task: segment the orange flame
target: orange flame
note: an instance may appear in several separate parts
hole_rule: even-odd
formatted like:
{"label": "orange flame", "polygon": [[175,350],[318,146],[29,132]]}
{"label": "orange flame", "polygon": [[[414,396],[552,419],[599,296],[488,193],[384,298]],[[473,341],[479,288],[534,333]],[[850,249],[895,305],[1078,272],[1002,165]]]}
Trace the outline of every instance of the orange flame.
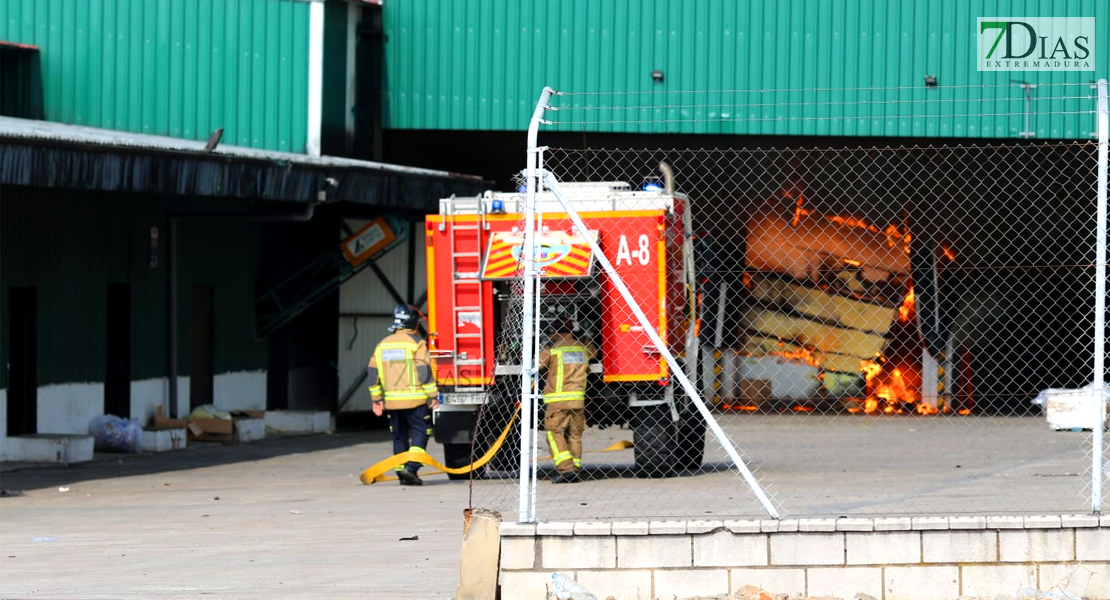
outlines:
{"label": "orange flame", "polygon": [[915,295],[914,288],[911,286],[898,310],[900,314],[898,318],[900,322],[907,322],[910,320],[910,316],[913,312],[915,307]]}
{"label": "orange flame", "polygon": [[[782,350],[771,354],[776,355],[789,360],[797,360],[814,367],[820,367],[820,362],[815,353],[810,348],[802,346],[795,350]],[[779,342],[780,347],[785,346],[784,342]]]}
{"label": "orange flame", "polygon": [[727,410],[734,410],[754,412],[759,410],[759,407],[754,405],[740,405],[726,404],[721,407]]}
{"label": "orange flame", "polygon": [[[889,248],[901,247],[906,254],[910,254],[910,244],[913,238],[907,227],[901,227],[891,224],[882,229],[864,219],[848,215],[822,215],[827,221],[844,226],[863,229],[878,234],[882,234],[887,238],[886,242]],[[794,209],[791,225],[796,227],[802,217],[812,214],[810,210],[803,208],[804,199],[799,195]]]}

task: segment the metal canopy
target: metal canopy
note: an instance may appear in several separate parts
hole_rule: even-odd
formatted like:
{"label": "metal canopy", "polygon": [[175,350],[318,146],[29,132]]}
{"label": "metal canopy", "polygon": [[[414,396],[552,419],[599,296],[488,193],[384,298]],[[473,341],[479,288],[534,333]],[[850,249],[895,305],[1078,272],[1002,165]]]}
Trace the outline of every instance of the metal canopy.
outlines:
{"label": "metal canopy", "polygon": [[305,155],[221,145],[209,152],[204,150],[205,142],[124,132],[0,116],[0,184],[27,185],[78,189],[202,196],[211,196],[299,202],[336,201],[434,211],[437,199],[456,193],[476,193],[488,185],[479,177],[447,172],[337,157]]}

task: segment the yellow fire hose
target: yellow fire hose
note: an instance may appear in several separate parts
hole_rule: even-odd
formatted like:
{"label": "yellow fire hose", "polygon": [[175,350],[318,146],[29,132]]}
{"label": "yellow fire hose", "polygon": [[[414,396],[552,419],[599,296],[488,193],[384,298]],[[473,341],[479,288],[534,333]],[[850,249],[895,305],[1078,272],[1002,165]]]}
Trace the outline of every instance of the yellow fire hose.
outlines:
{"label": "yellow fire hose", "polygon": [[[397,467],[410,462],[415,462],[434,468],[429,474],[447,473],[452,474],[464,474],[480,468],[490,461],[499,450],[507,437],[520,411],[519,405],[512,417],[493,444],[479,459],[469,465],[456,468],[448,468],[430,456],[427,452],[415,451],[408,451],[394,455],[373,465],[362,472],[360,476],[362,483],[369,485],[379,482],[397,480],[396,476],[391,475]],[[633,447],[632,441],[622,440],[602,450],[592,452],[601,453],[619,451]],[[550,460],[552,456],[545,456],[537,460]]]}

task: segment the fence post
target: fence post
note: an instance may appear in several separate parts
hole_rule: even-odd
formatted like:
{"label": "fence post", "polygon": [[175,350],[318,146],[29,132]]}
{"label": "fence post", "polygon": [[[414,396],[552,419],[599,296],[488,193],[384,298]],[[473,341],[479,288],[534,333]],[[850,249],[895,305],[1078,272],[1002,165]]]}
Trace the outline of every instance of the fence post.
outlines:
{"label": "fence post", "polygon": [[524,240],[523,245],[524,271],[521,388],[521,428],[518,511],[518,522],[535,522],[535,515],[529,497],[533,489],[532,483],[533,471],[531,467],[534,429],[532,425],[535,409],[535,390],[534,379],[536,367],[533,360],[536,353],[533,320],[539,316],[534,314],[534,302],[536,285],[534,219],[536,198],[539,176],[538,164],[540,151],[537,143],[538,129],[550,98],[554,91],[549,87],[544,87],[538,100],[528,130],[525,180],[526,184],[526,198]]}
{"label": "fence post", "polygon": [[707,425],[742,475],[751,490],[771,518],[776,519],[780,517],[776,509],[727,436],[716,421],[664,342],[657,333],[629,290],[599,246],[597,240],[589,236],[588,229],[577,212],[564,195],[558,181],[550,172],[544,171],[543,176],[547,186],[558,200],[579,233],[588,241],[594,256],[630,308],[638,322],[667,363],[673,374],[705,420]]}
{"label": "fence post", "polygon": [[1097,205],[1095,283],[1095,320],[1093,388],[1097,399],[1093,404],[1096,409],[1096,420],[1092,425],[1093,437],[1092,460],[1092,513],[1101,514],[1103,471],[1103,433],[1105,413],[1105,404],[1103,392],[1105,384],[1105,315],[1106,305],[1107,231],[1108,119],[1107,81],[1101,78],[1097,84],[1097,133],[1098,139],[1097,162]]}

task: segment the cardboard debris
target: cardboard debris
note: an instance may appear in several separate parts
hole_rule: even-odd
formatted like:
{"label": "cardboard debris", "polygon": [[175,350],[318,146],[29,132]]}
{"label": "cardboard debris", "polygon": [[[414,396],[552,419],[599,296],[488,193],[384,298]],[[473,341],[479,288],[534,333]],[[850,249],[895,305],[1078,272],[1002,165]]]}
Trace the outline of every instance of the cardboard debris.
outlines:
{"label": "cardboard debris", "polygon": [[155,429],[185,428],[188,422],[184,419],[168,418],[164,416],[163,408],[159,404],[156,408],[155,414],[152,420],[151,426]]}
{"label": "cardboard debris", "polygon": [[740,398],[743,403],[750,406],[763,407],[772,399],[772,386],[770,381],[761,379],[742,379],[739,384]]}
{"label": "cardboard debris", "polygon": [[254,431],[258,427],[251,427],[252,435],[247,439],[240,439],[239,430],[247,425],[239,425],[238,421],[244,419],[264,419],[265,411],[235,410],[227,411],[233,419],[225,419],[201,417],[189,417],[185,419],[165,417],[162,407],[158,406],[153,417],[151,427],[155,429],[186,429],[188,441],[201,441],[227,443],[234,443],[252,441],[261,437]]}
{"label": "cardboard debris", "polygon": [[225,419],[190,417],[188,420],[190,434],[189,439],[199,441],[224,442],[230,443],[234,441],[234,434],[235,424],[233,420]]}

